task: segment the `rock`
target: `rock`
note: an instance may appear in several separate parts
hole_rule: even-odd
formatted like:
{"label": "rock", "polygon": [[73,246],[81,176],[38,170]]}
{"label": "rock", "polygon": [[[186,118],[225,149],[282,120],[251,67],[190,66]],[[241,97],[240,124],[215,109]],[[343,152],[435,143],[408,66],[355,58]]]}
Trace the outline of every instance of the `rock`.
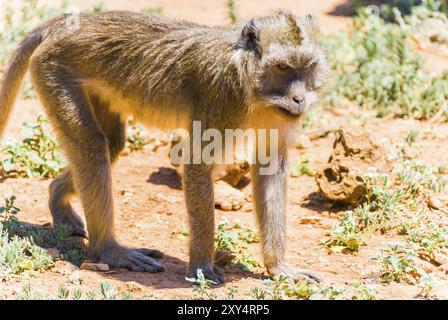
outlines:
{"label": "rock", "polygon": [[302,224],[311,224],[315,225],[317,224],[321,224],[322,220],[320,217],[316,216],[306,216],[308,217],[303,217],[299,219],[299,223]]}
{"label": "rock", "polygon": [[145,288],[144,286],[134,281],[127,281],[129,282],[125,282],[125,286],[128,291],[133,292],[142,292]]}
{"label": "rock", "polygon": [[81,285],[83,281],[82,276],[82,271],[76,270],[78,271],[74,271],[69,277],[69,282],[72,283],[70,284]]}
{"label": "rock", "polygon": [[440,210],[446,207],[448,202],[448,200],[446,196],[442,195],[431,195],[428,199],[428,207],[432,209],[439,210]]}
{"label": "rock", "polygon": [[218,179],[224,181],[231,185],[233,187],[239,187],[239,186],[243,187],[247,185],[246,180],[246,176],[249,172],[250,170],[250,166],[249,161],[245,160],[240,163],[232,164],[234,165],[229,165],[225,167],[225,174],[221,177]]}
{"label": "rock", "polygon": [[53,260],[57,260],[60,256],[60,254],[57,248],[49,248],[45,250],[47,251],[47,253],[51,256]]}
{"label": "rock", "polygon": [[439,270],[443,272],[448,274],[448,263],[444,263],[446,264],[443,264],[439,266]]}
{"label": "rock", "polygon": [[342,126],[337,133],[332,152],[327,164],[320,170],[316,173],[316,181],[322,194],[329,200],[349,204],[357,204],[361,198],[365,195],[366,191],[363,185],[365,180],[364,175],[373,168],[379,173],[389,173],[392,168],[392,163],[388,158],[388,150],[372,138],[369,134],[358,129],[350,129]]}
{"label": "rock", "polygon": [[448,254],[447,250],[442,250],[439,252],[436,251],[434,254],[433,260],[437,262],[437,263],[441,265],[448,264]]}
{"label": "rock", "polygon": [[83,262],[80,267],[81,270],[95,271],[104,272],[109,271],[109,267],[107,264],[101,263]]}
{"label": "rock", "polygon": [[215,184],[215,191],[214,189],[215,197],[215,206],[221,210],[226,211],[239,210],[243,206],[245,199],[244,193],[239,190],[233,188],[226,183],[222,181],[217,181]]}
{"label": "rock", "polygon": [[295,141],[295,147],[299,149],[308,149],[312,147],[313,145],[309,136],[304,134],[299,134]]}
{"label": "rock", "polygon": [[78,268],[69,262],[65,261],[56,261],[51,271],[58,274],[66,275],[71,274],[76,271],[80,269]]}

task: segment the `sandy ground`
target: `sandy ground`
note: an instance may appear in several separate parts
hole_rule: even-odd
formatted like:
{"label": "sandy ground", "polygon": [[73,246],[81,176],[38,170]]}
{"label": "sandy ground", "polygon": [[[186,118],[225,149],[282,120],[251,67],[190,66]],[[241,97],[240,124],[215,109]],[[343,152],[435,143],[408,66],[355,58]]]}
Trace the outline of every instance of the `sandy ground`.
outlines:
{"label": "sandy ground", "polygon": [[[164,167],[170,167],[167,147],[162,147],[154,154],[137,152],[121,157],[113,172],[116,213],[116,232],[122,243],[128,246],[156,248],[164,252],[165,256],[162,260],[167,270],[163,273],[154,274],[119,271],[108,274],[82,271],[83,286],[96,289],[101,281],[108,280],[121,289],[127,288],[129,281],[135,281],[156,299],[192,299],[191,285],[184,279],[187,260],[187,240],[177,235],[188,226],[182,191],[164,185],[149,182],[149,178]],[[338,212],[327,210],[321,203],[310,200],[318,190],[313,178],[303,176],[299,178],[290,178],[288,190],[288,245],[287,255],[292,264],[315,271],[323,276],[326,283],[343,285],[359,282],[374,284],[380,292],[379,297],[387,299],[406,298],[415,298],[419,291],[418,287],[395,283],[385,286],[379,284],[377,266],[370,260],[391,241],[404,240],[395,234],[374,236],[358,254],[350,255],[339,253],[330,254],[320,243],[326,234],[337,221]],[[228,24],[225,1],[169,0],[104,1],[107,9],[138,10],[149,7],[163,7],[163,14],[207,24],[220,25]],[[324,33],[333,33],[343,29],[350,22],[348,18],[329,14],[344,1],[328,0],[323,1],[283,0],[270,1],[240,0],[239,11],[243,18],[267,14],[281,8],[289,9],[298,14],[311,13],[316,16]],[[17,195],[17,204],[22,210],[20,217],[24,221],[41,225],[52,222],[47,204],[49,180],[9,179],[0,184],[0,198],[13,194]],[[0,293],[11,298],[27,282],[31,283],[33,288],[54,292],[62,285],[70,286],[67,276],[59,275],[50,271],[25,279],[18,275],[6,283],[0,283]],[[246,272],[233,265],[225,270],[226,284],[213,290],[222,295],[229,286],[235,286],[240,293],[236,297],[248,299],[250,288],[263,285],[261,279],[266,277],[264,269],[259,267],[253,272]],[[391,120],[387,122],[373,120],[366,126],[379,137],[387,137],[394,141],[401,139],[417,126],[422,130],[421,125],[415,121]],[[34,122],[42,107],[37,100],[18,100],[6,133],[16,136],[23,121]],[[312,147],[306,150],[291,150],[291,162],[295,160],[305,152],[311,161],[311,168],[318,169],[329,157],[334,136],[312,141]],[[422,159],[433,164],[447,163],[446,149],[447,127],[435,127],[440,137],[424,142],[425,154]],[[240,221],[252,230],[256,228],[254,216],[251,211],[251,203],[246,203],[243,210],[228,212],[216,211],[217,221],[224,217],[233,222]],[[348,122],[347,117],[328,116],[322,120],[323,126],[337,128],[339,124]],[[97,1],[71,0],[72,4],[85,8],[91,8]],[[258,244],[253,244],[246,250],[255,256],[258,261],[262,261]],[[299,224],[300,218],[315,216],[321,221],[317,224]],[[76,202],[75,207],[81,212],[80,204]],[[251,192],[248,187],[244,192]]]}

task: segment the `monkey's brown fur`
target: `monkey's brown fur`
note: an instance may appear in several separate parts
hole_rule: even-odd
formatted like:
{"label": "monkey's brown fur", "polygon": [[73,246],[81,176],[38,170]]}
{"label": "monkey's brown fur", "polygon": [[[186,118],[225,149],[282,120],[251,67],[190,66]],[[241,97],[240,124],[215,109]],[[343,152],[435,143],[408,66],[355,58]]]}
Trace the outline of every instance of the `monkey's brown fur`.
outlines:
{"label": "monkey's brown fur", "polygon": [[[50,208],[55,224],[66,223],[76,235],[85,235],[83,222],[70,206],[70,198],[76,194],[80,196],[85,211],[89,241],[89,257],[113,266],[139,271],[157,272],[165,269],[157,259],[163,256],[158,250],[124,248],[116,242],[114,234],[114,214],[111,187],[111,165],[124,147],[125,118],[129,115],[148,125],[166,129],[191,128],[193,120],[201,121],[202,129],[277,128],[280,134],[278,162],[274,175],[259,175],[260,163],[253,166],[252,173],[255,205],[261,233],[264,262],[270,275],[285,272],[296,278],[316,279],[306,271],[294,268],[285,262],[286,194],[286,156],[288,143],[299,119],[310,103],[308,94],[320,88],[327,68],[323,54],[314,41],[313,22],[309,19],[301,20],[288,13],[255,19],[243,26],[228,28],[215,28],[129,12],[107,12],[95,14],[81,14],[79,29],[66,28],[66,15],[51,20],[31,32],[18,48],[7,72],[0,95],[0,135],[3,130],[25,72],[29,67],[33,84],[55,129],[70,166],[50,186]],[[198,268],[202,269],[206,277],[218,283],[224,280],[213,264],[214,244],[214,218],[212,166],[204,164],[185,165],[183,179],[190,224],[190,259],[188,275],[195,276]]]}

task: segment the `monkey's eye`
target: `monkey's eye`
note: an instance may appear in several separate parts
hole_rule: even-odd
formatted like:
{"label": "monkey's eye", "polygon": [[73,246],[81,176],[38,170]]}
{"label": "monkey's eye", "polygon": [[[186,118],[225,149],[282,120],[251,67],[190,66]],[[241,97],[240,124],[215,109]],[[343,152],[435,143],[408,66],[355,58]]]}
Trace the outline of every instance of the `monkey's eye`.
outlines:
{"label": "monkey's eye", "polygon": [[288,64],[284,63],[281,63],[277,65],[277,68],[280,70],[285,71],[290,69],[290,66]]}

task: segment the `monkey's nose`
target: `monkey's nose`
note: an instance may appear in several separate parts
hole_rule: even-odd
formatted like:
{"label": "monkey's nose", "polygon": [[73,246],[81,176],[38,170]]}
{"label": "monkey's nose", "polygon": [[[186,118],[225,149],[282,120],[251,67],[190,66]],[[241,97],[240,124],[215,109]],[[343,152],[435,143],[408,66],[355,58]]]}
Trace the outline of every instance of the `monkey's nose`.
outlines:
{"label": "monkey's nose", "polygon": [[305,101],[305,97],[302,95],[298,96],[293,96],[292,98],[294,102],[300,106],[302,106],[303,105]]}

